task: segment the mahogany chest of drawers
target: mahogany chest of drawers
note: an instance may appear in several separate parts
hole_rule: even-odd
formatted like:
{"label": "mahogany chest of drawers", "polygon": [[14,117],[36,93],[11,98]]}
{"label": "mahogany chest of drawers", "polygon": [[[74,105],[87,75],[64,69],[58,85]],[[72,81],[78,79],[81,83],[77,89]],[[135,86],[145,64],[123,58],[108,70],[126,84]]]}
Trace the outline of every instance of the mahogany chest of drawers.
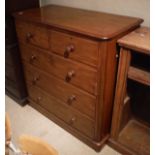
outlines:
{"label": "mahogany chest of drawers", "polygon": [[99,150],[109,137],[112,116],[113,100],[115,85],[115,77],[117,69],[117,52],[116,43],[117,39],[128,33],[140,25],[142,21],[141,19],[96,12],[88,11],[66,7],[52,5],[13,14],[16,20],[16,30],[20,44],[20,48],[29,98],[29,104],[37,109],[65,129],[86,143],[94,149]]}

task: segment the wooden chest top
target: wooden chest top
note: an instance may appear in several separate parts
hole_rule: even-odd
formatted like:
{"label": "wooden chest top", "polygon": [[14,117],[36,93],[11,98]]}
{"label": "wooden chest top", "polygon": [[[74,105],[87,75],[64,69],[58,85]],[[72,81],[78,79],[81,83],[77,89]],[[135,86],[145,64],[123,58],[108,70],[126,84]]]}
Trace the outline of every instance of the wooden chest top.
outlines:
{"label": "wooden chest top", "polygon": [[103,13],[92,11],[88,11],[80,9],[59,6],[53,5],[43,7],[29,10],[14,14],[15,17],[22,20],[32,21],[34,22],[46,24],[46,25],[72,31],[86,35],[100,39],[107,40],[105,39],[110,39],[129,29],[133,28],[140,24],[143,20],[139,18],[136,18],[124,16],[105,13]]}
{"label": "wooden chest top", "polygon": [[141,27],[137,29],[129,34],[118,40],[118,43],[122,46],[128,48],[144,53],[149,54],[150,52],[150,29],[147,27]]}

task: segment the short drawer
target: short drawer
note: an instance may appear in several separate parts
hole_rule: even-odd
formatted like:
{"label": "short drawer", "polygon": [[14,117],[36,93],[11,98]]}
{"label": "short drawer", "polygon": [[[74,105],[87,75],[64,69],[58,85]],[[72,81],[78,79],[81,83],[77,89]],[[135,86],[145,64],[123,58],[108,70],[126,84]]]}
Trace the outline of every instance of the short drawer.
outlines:
{"label": "short drawer", "polygon": [[94,121],[91,120],[81,114],[77,111],[71,108],[56,98],[50,95],[49,95],[40,89],[35,86],[28,86],[28,90],[30,101],[32,100],[33,101],[41,106],[60,119],[66,122],[68,125],[73,127],[74,128],[75,128],[89,137],[93,138],[94,136]]}
{"label": "short drawer", "polygon": [[42,70],[54,75],[60,78],[67,83],[70,83],[80,88],[81,88],[94,95],[96,95],[97,91],[97,70],[86,65],[84,65],[80,63],[75,62],[71,60],[65,60],[63,57],[50,53],[49,52],[36,47],[30,46],[20,45],[22,59],[28,63],[33,66],[35,66]]}
{"label": "short drawer", "polygon": [[47,49],[49,48],[49,38],[48,31],[45,27],[39,26],[35,24],[27,22],[19,21],[17,19],[16,24],[16,28],[18,39],[19,41],[29,44],[37,45],[37,46]]}
{"label": "short drawer", "polygon": [[50,42],[51,50],[56,53],[66,58],[70,58],[86,64],[93,66],[97,66],[98,59],[98,55],[99,51],[98,52],[99,47],[98,42],[91,40],[79,37],[76,37],[76,36],[63,33],[55,31],[51,31]]}
{"label": "short drawer", "polygon": [[69,85],[65,82],[56,78],[56,77],[48,75],[50,74],[45,74],[45,72],[43,72],[27,64],[25,66],[24,64],[26,80],[30,85],[34,85],[37,86],[45,91],[49,94],[59,99],[70,106],[75,108],[85,114],[94,119],[95,115],[95,111],[96,97],[85,92],[71,85]]}

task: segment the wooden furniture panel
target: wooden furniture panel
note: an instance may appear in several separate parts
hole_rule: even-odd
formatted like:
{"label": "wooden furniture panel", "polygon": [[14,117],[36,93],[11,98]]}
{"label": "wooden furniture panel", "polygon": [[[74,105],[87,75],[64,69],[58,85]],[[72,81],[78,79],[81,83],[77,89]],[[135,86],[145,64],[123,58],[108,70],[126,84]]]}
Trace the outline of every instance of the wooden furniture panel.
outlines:
{"label": "wooden furniture panel", "polygon": [[31,100],[32,100],[43,107],[50,112],[55,115],[59,118],[66,122],[67,124],[79,130],[88,136],[92,138],[94,138],[94,122],[83,115],[77,111],[73,109],[65,103],[61,102],[58,98],[52,97],[54,96],[49,95],[40,89],[35,86],[28,86],[28,91],[30,95],[29,96]]}
{"label": "wooden furniture panel", "polygon": [[47,49],[49,48],[49,41],[48,43],[49,37],[47,29],[43,26],[36,25],[28,22],[18,21],[16,21],[17,32],[19,41],[21,41],[21,42],[34,45]]}
{"label": "wooden furniture panel", "polygon": [[[5,55],[6,65],[8,65],[13,66],[14,62],[14,60],[12,58],[12,53],[10,48],[9,48],[7,49],[6,50]],[[17,48],[13,49],[15,48],[12,49],[17,50]]]}
{"label": "wooden furniture panel", "polygon": [[[47,92],[53,96],[56,96],[54,97],[58,98],[67,104],[76,108],[93,119],[94,119],[95,115],[95,111],[96,97],[93,96],[73,86],[69,85],[63,81],[62,81],[58,79],[53,76],[50,76],[35,68],[31,67],[27,65],[24,65],[25,71],[26,81],[30,83],[31,85],[35,85]],[[49,83],[50,81],[50,85]]]}
{"label": "wooden furniture panel", "polygon": [[150,142],[150,140],[149,127],[135,120],[132,120],[132,118],[121,132],[119,135],[118,141],[123,144],[129,147],[129,148],[134,150],[134,152],[137,152],[138,150],[138,154],[140,154],[149,155],[150,150],[150,146],[148,145]]}
{"label": "wooden furniture panel", "polygon": [[[149,28],[142,27],[138,29],[118,40],[119,45],[121,46],[120,55],[117,78],[114,105],[112,123],[110,143],[109,144],[118,150],[120,150],[123,154],[136,155],[150,155],[150,144],[149,111],[150,104],[149,101],[150,94],[149,87],[149,67],[147,63],[146,64],[147,59],[150,59],[149,54]],[[134,67],[133,59],[134,61],[138,53],[138,58],[146,61],[137,61],[136,65]],[[147,67],[145,67],[145,62]],[[143,59],[144,56],[146,59]],[[142,70],[143,66],[145,70],[143,68]]]}
{"label": "wooden furniture panel", "polygon": [[[143,20],[142,19],[115,15],[104,13],[95,12],[60,6],[51,5],[35,9],[15,13],[14,16],[16,20],[16,27],[21,51],[22,61],[24,68],[25,77],[29,94],[29,104],[57,123],[62,127],[77,137],[96,150],[99,151],[105,143],[109,137],[110,133],[112,113],[116,76],[117,69],[118,53],[116,42],[121,37],[138,27]],[[72,126],[68,124],[75,114],[77,119],[76,119]],[[27,40],[25,35],[28,34],[31,38]],[[42,98],[39,103],[40,96]]]}
{"label": "wooden furniture panel", "polygon": [[26,46],[21,44],[20,47],[21,51],[21,55],[22,59],[33,66],[35,66],[40,69],[55,76],[60,78],[64,81],[68,83],[70,83],[78,87],[83,89],[92,94],[95,95],[97,94],[97,81],[97,72],[96,70],[88,66],[69,60],[65,60],[64,58],[51,53],[51,52],[43,50],[42,49],[31,46]]}
{"label": "wooden furniture panel", "polygon": [[26,94],[26,89],[24,79],[23,72],[21,64],[20,55],[18,49],[17,44],[12,44],[14,45],[6,45],[6,49],[5,54],[6,52],[5,58],[6,62],[5,69],[5,86],[6,94],[16,101],[18,103],[22,105],[25,105],[26,101],[27,93]]}
{"label": "wooden furniture panel", "polygon": [[[117,75],[117,82],[118,80],[120,81],[116,83],[116,89],[114,103],[115,101],[114,107],[112,123],[112,127],[111,136],[114,138],[112,139],[116,139],[119,132],[120,123],[121,121],[122,113],[117,114],[116,112],[118,111],[122,112],[123,108],[124,98],[125,100],[126,94],[126,89],[127,85],[126,83],[128,70],[130,63],[131,58],[131,54],[129,50],[123,50],[121,49],[120,57],[119,61],[119,65],[118,67],[119,69]],[[120,104],[121,103],[123,104]]]}
{"label": "wooden furniture panel", "polygon": [[14,71],[14,68],[11,66],[7,64],[5,67],[5,76],[9,79],[15,82],[16,82],[16,75]]}
{"label": "wooden furniture panel", "polygon": [[92,66],[97,66],[99,47],[99,43],[95,41],[90,40],[82,38],[72,35],[56,31],[51,31],[51,35],[50,39],[51,49],[53,52],[58,54],[66,58],[70,58],[81,62]]}
{"label": "wooden furniture panel", "polygon": [[122,46],[126,48],[128,48],[132,50],[132,49],[138,51],[136,52],[143,53],[149,55],[150,43],[150,31],[148,27],[142,27],[139,29],[137,29],[131,33],[127,36],[125,36],[121,39],[119,41],[120,46]]}
{"label": "wooden furniture panel", "polygon": [[20,92],[18,90],[18,85],[14,82],[8,78],[6,76],[5,81],[5,83],[7,86],[6,90],[12,93],[10,94],[17,97],[21,96]]}
{"label": "wooden furniture panel", "polygon": [[15,17],[21,20],[25,19],[28,21],[45,24],[49,26],[55,27],[61,29],[78,33],[95,38],[98,38],[102,40],[112,39],[121,34],[127,31],[131,28],[135,27],[144,21],[140,18],[136,18],[118,15],[114,14],[110,14],[105,12],[104,13],[92,11],[88,11],[86,10],[73,8],[62,6],[53,5],[49,5],[49,6],[42,7],[41,9],[36,9],[25,11],[24,10],[23,14],[19,13],[14,14]]}
{"label": "wooden furniture panel", "polygon": [[135,67],[130,66],[129,69],[128,74],[128,78],[134,80],[143,84],[148,85],[150,84],[150,73],[141,69],[139,69]]}

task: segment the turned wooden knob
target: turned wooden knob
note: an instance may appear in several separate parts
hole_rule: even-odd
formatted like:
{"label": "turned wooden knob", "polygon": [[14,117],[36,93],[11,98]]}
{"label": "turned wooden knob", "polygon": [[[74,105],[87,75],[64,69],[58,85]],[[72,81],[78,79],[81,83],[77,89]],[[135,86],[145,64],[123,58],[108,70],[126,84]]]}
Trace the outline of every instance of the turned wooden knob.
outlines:
{"label": "turned wooden knob", "polygon": [[36,82],[39,81],[39,77],[34,77],[32,81],[32,84],[35,85],[36,85]]}
{"label": "turned wooden knob", "polygon": [[33,39],[33,34],[29,32],[26,34],[26,41],[29,42],[32,37]]}
{"label": "turned wooden knob", "polygon": [[69,97],[67,101],[67,104],[70,105],[74,102],[73,101],[77,100],[76,99],[76,97],[77,96],[73,95]]}
{"label": "turned wooden knob", "polygon": [[76,117],[72,117],[70,121],[69,122],[70,125],[73,125],[76,120]]}
{"label": "turned wooden knob", "polygon": [[35,62],[33,61],[36,60],[37,57],[34,55],[32,55],[29,60],[30,64],[31,63]]}
{"label": "turned wooden knob", "polygon": [[71,52],[73,52],[75,49],[74,45],[68,45],[65,50],[64,55],[65,58],[68,58]]}
{"label": "turned wooden knob", "polygon": [[72,70],[68,72],[65,79],[66,82],[70,82],[70,80],[73,79],[71,78],[75,76],[75,72],[76,71]]}

